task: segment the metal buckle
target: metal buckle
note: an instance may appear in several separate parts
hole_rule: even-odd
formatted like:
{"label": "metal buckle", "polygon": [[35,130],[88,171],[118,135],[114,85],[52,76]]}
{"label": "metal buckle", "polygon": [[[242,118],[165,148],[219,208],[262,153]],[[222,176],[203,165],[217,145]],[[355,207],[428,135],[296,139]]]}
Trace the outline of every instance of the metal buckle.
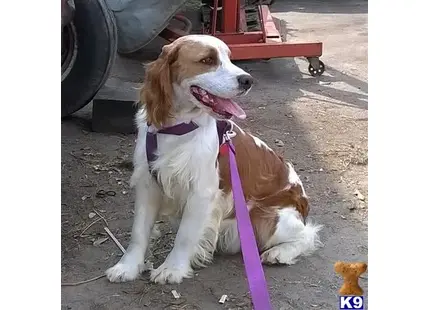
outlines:
{"label": "metal buckle", "polygon": [[227,121],[230,123],[230,129],[226,131],[224,135],[223,134],[225,142],[230,141],[234,136],[235,138],[236,134],[233,130],[233,123],[231,121]]}
{"label": "metal buckle", "polygon": [[230,141],[232,138],[236,136],[236,133],[230,130],[228,131],[223,135],[224,137],[225,142]]}

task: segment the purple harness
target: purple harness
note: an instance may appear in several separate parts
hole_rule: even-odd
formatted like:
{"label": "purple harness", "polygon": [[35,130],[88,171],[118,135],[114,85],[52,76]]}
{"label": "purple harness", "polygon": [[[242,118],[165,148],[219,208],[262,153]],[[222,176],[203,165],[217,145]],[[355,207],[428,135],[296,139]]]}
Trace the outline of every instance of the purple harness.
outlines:
{"label": "purple harness", "polygon": [[[233,197],[243,259],[252,301],[255,310],[268,310],[272,309],[264,273],[257,245],[246,202],[244,196],[235,156],[235,149],[228,132],[232,130],[231,124],[227,121],[217,121],[217,129],[220,147],[226,144],[228,151]],[[192,122],[188,123],[183,123],[170,127],[162,129],[155,133],[151,133],[147,130],[146,143],[146,151],[149,166],[156,158],[155,152],[157,148],[157,134],[183,135],[193,131],[198,128],[197,124]],[[156,179],[156,172],[150,168],[151,173]]]}
{"label": "purple harness", "polygon": [[[157,139],[157,134],[167,134],[180,136],[191,132],[195,130],[199,127],[196,123],[192,122],[188,123],[181,123],[174,126],[161,129],[154,133],[147,131],[146,136],[146,152],[148,164],[152,163],[156,158],[155,152],[156,152],[158,146]],[[225,134],[230,128],[230,124],[228,121],[224,121],[218,120],[216,124],[217,124],[217,129],[220,147],[223,142],[223,138]],[[151,174],[156,178],[156,171],[150,168]]]}

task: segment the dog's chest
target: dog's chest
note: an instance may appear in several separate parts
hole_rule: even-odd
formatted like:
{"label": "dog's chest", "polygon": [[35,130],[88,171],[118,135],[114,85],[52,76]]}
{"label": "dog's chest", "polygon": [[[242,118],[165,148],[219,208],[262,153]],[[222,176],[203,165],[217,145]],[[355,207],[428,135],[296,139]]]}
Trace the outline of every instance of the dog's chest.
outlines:
{"label": "dog's chest", "polygon": [[180,201],[186,200],[190,192],[206,184],[209,186],[208,181],[211,178],[217,178],[216,162],[218,153],[218,139],[215,131],[212,133],[207,130],[198,130],[184,136],[179,136],[159,135],[158,140],[157,158],[152,165],[153,169],[157,172],[159,184],[164,194],[170,198]]}

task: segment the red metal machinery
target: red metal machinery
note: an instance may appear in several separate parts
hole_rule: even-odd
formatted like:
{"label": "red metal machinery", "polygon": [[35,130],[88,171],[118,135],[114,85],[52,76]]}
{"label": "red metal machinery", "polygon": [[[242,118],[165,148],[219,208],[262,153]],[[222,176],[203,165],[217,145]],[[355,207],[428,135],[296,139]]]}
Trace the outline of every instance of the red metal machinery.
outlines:
{"label": "red metal machinery", "polygon": [[[308,72],[313,76],[320,76],[325,70],[324,63],[318,59],[322,54],[322,43],[293,43],[283,42],[280,34],[276,27],[271,15],[268,5],[262,5],[262,0],[253,2],[260,2],[254,6],[257,18],[258,30],[252,31],[248,31],[246,6],[241,4],[242,0],[223,0],[222,8],[219,4],[219,0],[213,0],[211,5],[206,5],[209,11],[210,20],[205,24],[203,20],[203,33],[212,35],[222,40],[228,45],[231,50],[231,60],[267,59],[273,58],[296,57],[306,57],[309,62]],[[186,34],[186,32],[168,27],[159,35],[170,41],[173,41],[180,36]],[[177,19],[185,22],[183,16],[176,16]],[[219,18],[219,12],[221,12],[221,18]]]}

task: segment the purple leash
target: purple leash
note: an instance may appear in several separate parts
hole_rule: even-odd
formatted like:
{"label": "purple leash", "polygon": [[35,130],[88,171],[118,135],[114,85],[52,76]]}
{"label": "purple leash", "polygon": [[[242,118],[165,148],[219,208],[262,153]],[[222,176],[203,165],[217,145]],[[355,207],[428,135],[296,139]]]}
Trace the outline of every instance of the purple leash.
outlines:
{"label": "purple leash", "polygon": [[[235,208],[241,248],[244,264],[252,301],[255,310],[268,310],[272,309],[264,273],[262,266],[254,233],[242,188],[235,157],[235,149],[229,135],[233,133],[228,130],[229,123],[225,121],[217,121],[217,130],[220,143],[222,145],[222,137],[225,136],[225,146],[229,154],[229,160],[233,197]],[[155,133],[147,132],[146,148],[146,152],[148,163],[153,162],[156,157],[155,152],[157,149],[157,133],[161,134],[184,135],[198,128],[198,124],[192,123],[183,123],[170,127],[162,129]],[[156,177],[156,172],[150,169],[151,173]]]}
{"label": "purple leash", "polygon": [[234,202],[241,248],[244,264],[252,301],[255,310],[268,310],[272,309],[266,281],[255,237],[248,210],[244,196],[240,178],[235,157],[235,148],[227,132],[226,137],[226,142],[228,145],[229,160],[233,198]]}

